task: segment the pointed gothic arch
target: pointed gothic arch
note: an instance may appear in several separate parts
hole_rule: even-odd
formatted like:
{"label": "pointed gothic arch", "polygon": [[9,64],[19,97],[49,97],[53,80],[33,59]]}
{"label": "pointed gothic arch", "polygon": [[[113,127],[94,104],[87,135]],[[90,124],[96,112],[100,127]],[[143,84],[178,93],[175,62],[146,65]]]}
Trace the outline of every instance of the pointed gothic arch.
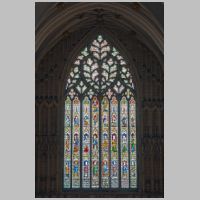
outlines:
{"label": "pointed gothic arch", "polygon": [[[62,89],[62,93],[65,89],[66,83],[68,74],[69,74],[74,63],[80,52],[84,49],[85,45],[90,43],[97,34],[102,35],[108,40],[111,45],[116,47],[129,67],[130,72],[132,75],[134,82],[135,88],[140,88],[141,86],[140,79],[139,81],[139,76],[135,61],[132,59],[132,55],[117,37],[110,31],[101,26],[96,27],[98,28],[94,28],[86,34],[84,36],[76,45],[69,54],[65,64],[63,68],[62,75],[61,79],[63,80]],[[140,96],[142,95],[138,93],[141,91],[139,90],[135,90],[135,92],[136,98]]]}
{"label": "pointed gothic arch", "polygon": [[69,75],[68,73],[65,95],[65,99],[64,150],[64,167],[63,179],[64,189],[75,188],[127,188],[137,189],[137,170],[136,137],[136,105],[135,90],[132,75],[126,62],[120,54],[118,50],[101,35],[97,35],[95,38],[93,37],[81,52],[74,62]]}

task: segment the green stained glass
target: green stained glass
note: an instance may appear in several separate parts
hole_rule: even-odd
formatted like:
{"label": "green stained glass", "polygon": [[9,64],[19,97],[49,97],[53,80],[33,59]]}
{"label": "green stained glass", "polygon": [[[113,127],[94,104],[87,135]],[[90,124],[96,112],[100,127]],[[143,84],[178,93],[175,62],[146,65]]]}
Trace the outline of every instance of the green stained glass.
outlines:
{"label": "green stained glass", "polygon": [[82,184],[83,188],[89,188],[90,186],[90,101],[88,97],[85,97],[83,101],[83,114],[82,127],[83,132],[82,137],[82,174]]}
{"label": "green stained glass", "polygon": [[[118,139],[119,135],[118,128],[118,102],[115,96],[113,96],[111,101],[110,104],[110,115],[111,125],[110,123],[111,129],[111,142],[110,146],[111,154],[111,188],[118,188],[119,186],[119,161],[118,144]],[[110,90],[109,94],[111,92]],[[111,94],[112,96],[112,93]]]}
{"label": "green stained glass", "polygon": [[96,189],[100,188],[106,191],[110,188],[137,188],[137,162],[136,151],[137,147],[136,138],[136,104],[133,96],[134,92],[134,87],[131,74],[126,62],[117,49],[105,39],[103,35],[98,35],[95,39],[84,48],[76,58],[66,81],[66,94],[64,120],[64,163],[63,184],[66,189],[70,188],[74,189],[79,188],[87,189],[91,188]]}
{"label": "green stained glass", "polygon": [[71,175],[70,171],[71,167],[71,101],[69,97],[67,97],[67,99],[65,101],[65,126],[64,143],[64,187],[66,188],[70,188],[70,179]]}
{"label": "green stained glass", "polygon": [[[114,47],[105,40],[102,35],[98,35],[96,39],[90,44],[81,51],[81,55],[79,55],[75,61],[75,65],[72,69],[70,74],[71,78],[71,83],[66,86],[73,88],[75,84],[77,84],[78,79],[83,78],[86,86],[88,84],[90,86],[96,85],[92,88],[97,92],[102,92],[102,90],[108,89],[108,86],[110,86],[110,83],[115,82],[120,79],[126,84],[131,78],[129,70],[126,66],[126,62],[115,47]],[[122,87],[120,88],[114,88],[118,93],[122,92],[124,88]],[[78,89],[80,93],[88,91],[86,89],[82,90]],[[112,54],[114,56],[109,56]],[[132,86],[132,82],[130,85]]]}
{"label": "green stained glass", "polygon": [[72,135],[72,139],[73,143],[72,144],[72,187],[75,188],[79,188],[80,186],[80,102],[78,98],[79,97],[75,97],[73,101],[73,118]]}
{"label": "green stained glass", "polygon": [[92,100],[92,148],[91,154],[92,158],[92,177],[92,188],[98,188],[99,186],[99,102],[96,96],[94,96]]}
{"label": "green stained glass", "polygon": [[129,102],[129,110],[130,116],[129,120],[130,132],[130,187],[132,188],[136,188],[137,186],[137,170],[136,153],[136,112],[135,101],[133,97],[132,96]]}
{"label": "green stained glass", "polygon": [[127,97],[122,97],[122,99],[120,103],[120,127],[121,137],[120,135],[121,141],[121,178],[121,187],[124,188],[129,188],[129,161],[128,144],[129,135],[128,132],[128,104],[126,98]]}
{"label": "green stained glass", "polygon": [[109,178],[110,174],[110,170],[109,168],[110,164],[109,153],[109,140],[110,136],[109,129],[109,102],[107,98],[108,97],[104,97],[101,104],[101,109],[102,113],[101,122],[102,126],[101,131],[101,148],[102,148],[101,152],[101,156],[102,160],[101,159],[102,177],[102,182],[101,184],[103,188],[108,188],[109,186],[110,179]]}

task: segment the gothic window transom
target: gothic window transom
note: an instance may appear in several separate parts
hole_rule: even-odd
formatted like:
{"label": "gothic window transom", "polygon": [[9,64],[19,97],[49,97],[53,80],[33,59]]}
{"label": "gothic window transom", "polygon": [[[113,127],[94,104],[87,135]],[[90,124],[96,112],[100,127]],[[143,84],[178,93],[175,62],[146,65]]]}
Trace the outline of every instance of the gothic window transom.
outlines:
{"label": "gothic window transom", "polygon": [[102,35],[98,35],[95,39],[90,42],[80,53],[75,61],[67,80],[66,89],[64,124],[64,166],[63,181],[64,189],[75,188],[137,188],[137,167],[136,144],[136,109],[135,92],[131,74],[127,64],[117,49],[108,42]]}

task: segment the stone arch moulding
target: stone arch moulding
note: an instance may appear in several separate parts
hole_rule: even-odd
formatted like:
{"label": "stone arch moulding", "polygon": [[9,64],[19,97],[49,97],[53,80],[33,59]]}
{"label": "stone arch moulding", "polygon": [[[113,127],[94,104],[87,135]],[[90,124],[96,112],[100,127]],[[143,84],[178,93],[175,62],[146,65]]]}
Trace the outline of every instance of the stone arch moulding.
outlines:
{"label": "stone arch moulding", "polygon": [[[52,43],[54,39],[55,40],[60,37],[64,30],[64,29],[68,31],[70,30],[72,26],[76,26],[78,22],[75,18],[76,16],[81,14],[81,13],[85,12],[96,9],[105,9],[110,12],[114,12],[123,16],[123,20],[120,21],[121,24],[124,21],[128,21],[133,29],[134,30],[136,26],[136,28],[146,34],[155,44],[162,54],[164,54],[164,43],[163,32],[157,25],[157,24],[153,18],[148,18],[151,16],[146,16],[139,12],[134,11],[130,8],[121,3],[114,3],[116,4],[109,3],[105,3],[102,2],[92,3],[87,2],[83,3],[77,3],[65,8],[65,6],[60,12],[56,12],[51,7],[52,13],[54,12],[54,16],[48,19],[48,13],[46,21],[44,16],[43,21],[43,26],[39,26],[36,31],[36,43],[35,41],[36,47],[36,54],[42,46],[46,43],[50,37]],[[53,33],[55,35],[52,37]],[[56,31],[56,36],[55,34]]]}
{"label": "stone arch moulding", "polygon": [[[142,130],[141,127],[141,115],[139,114],[142,110],[142,101],[141,103],[142,95],[142,89],[138,74],[137,69],[131,55],[117,38],[117,37],[113,35],[110,31],[106,30],[101,27],[97,28],[92,30],[86,35],[82,39],[73,49],[69,55],[67,61],[63,67],[62,75],[61,80],[61,88],[63,88],[59,91],[61,92],[60,96],[61,96],[62,113],[61,120],[64,115],[64,108],[65,90],[67,78],[74,63],[79,54],[85,47],[85,46],[93,40],[99,34],[103,35],[106,40],[118,50],[123,57],[129,67],[133,80],[135,91],[136,103],[137,101],[136,108],[136,122],[137,132],[138,134],[136,135],[137,139],[137,160],[138,166],[137,175],[138,179],[137,188],[134,192],[139,192],[142,188],[142,182],[141,178],[142,178],[141,174],[142,172],[141,168],[142,162],[142,149],[141,142],[142,134],[140,134]],[[63,165],[61,165],[61,172],[60,176],[64,175],[63,174]],[[65,131],[64,130],[64,121],[62,121],[62,126],[61,130]],[[63,138],[64,140],[63,136],[61,142],[60,147],[61,145],[63,149]],[[59,184],[62,185],[62,182]],[[61,135],[63,134],[62,132]],[[62,177],[61,180],[62,181]]]}

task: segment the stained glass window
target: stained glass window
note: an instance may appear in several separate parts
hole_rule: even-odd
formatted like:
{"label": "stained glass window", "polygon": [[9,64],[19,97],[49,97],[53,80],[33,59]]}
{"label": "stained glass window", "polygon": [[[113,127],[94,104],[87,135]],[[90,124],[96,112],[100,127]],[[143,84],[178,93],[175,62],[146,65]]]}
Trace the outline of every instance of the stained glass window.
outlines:
{"label": "stained glass window", "polygon": [[69,97],[68,96],[65,102],[65,133],[64,140],[65,138],[64,155],[64,187],[69,188],[70,188],[70,179],[71,173],[70,175],[71,163],[71,101]]}
{"label": "stained glass window", "polygon": [[83,101],[83,118],[82,123],[83,121],[82,128],[82,148],[83,146],[82,151],[82,177],[83,187],[85,188],[89,188],[90,186],[90,101],[88,97],[85,97]]}
{"label": "stained glass window", "polygon": [[72,145],[72,187],[77,188],[81,187],[80,186],[80,102],[78,98],[79,97],[75,97],[73,101],[73,113],[72,132],[73,133],[72,136],[73,140]]}
{"label": "stained glass window", "polygon": [[101,112],[102,110],[101,119],[102,128],[101,131],[101,148],[102,172],[102,182],[101,184],[103,188],[108,188],[109,186],[109,159],[109,140],[110,136],[109,131],[109,102],[107,98],[108,97],[103,97],[103,99],[101,105]]}
{"label": "stained glass window", "polygon": [[111,188],[115,188],[119,187],[119,167],[118,144],[118,102],[115,96],[113,96],[111,101],[110,103],[111,123],[111,149],[110,147],[111,155]]}
{"label": "stained glass window", "polygon": [[91,154],[92,160],[92,187],[94,188],[98,188],[99,186],[99,102],[96,96],[95,95],[92,99],[92,146]]}
{"label": "stained glass window", "polygon": [[128,132],[128,111],[127,113],[128,107],[126,97],[123,96],[121,100],[120,109],[120,133],[121,133],[120,137],[121,145],[120,143],[121,149],[121,187],[124,188],[128,188],[129,186],[129,159],[128,142],[129,135]]}
{"label": "stained glass window", "polygon": [[106,190],[110,188],[117,189],[137,188],[137,174],[136,131],[136,107],[135,90],[130,70],[127,63],[117,49],[105,39],[103,35],[98,35],[82,50],[75,60],[66,82],[66,91],[64,119],[64,162],[63,185],[64,189],[86,188],[95,189],[104,189]]}

